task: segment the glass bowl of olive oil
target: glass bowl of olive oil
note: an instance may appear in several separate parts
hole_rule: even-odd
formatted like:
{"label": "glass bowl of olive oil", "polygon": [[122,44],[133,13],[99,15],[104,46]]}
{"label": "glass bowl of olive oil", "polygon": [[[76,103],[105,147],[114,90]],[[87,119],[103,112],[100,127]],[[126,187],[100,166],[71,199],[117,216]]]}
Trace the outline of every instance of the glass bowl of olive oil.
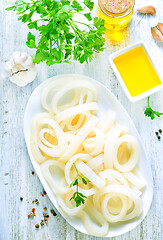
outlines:
{"label": "glass bowl of olive oil", "polygon": [[103,19],[105,20],[105,25],[106,29],[113,30],[121,30],[125,28],[131,19],[132,17],[134,8],[135,0],[99,0],[98,3],[98,16]]}

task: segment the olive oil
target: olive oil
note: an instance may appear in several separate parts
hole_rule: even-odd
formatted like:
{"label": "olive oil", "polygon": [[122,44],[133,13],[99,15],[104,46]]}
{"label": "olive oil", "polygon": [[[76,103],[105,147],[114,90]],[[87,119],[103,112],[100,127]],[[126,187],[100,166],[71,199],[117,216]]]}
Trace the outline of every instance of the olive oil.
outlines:
{"label": "olive oil", "polygon": [[[125,28],[131,19],[131,18],[133,14],[134,4],[134,0],[131,0],[131,2],[129,6],[126,7],[128,7],[124,12],[124,8],[122,8],[120,9],[120,5],[119,8],[119,12],[116,7],[114,12],[112,8],[108,8],[107,10],[105,3],[104,0],[99,0],[98,9],[97,9],[99,17],[105,20],[105,25],[106,29],[113,30],[120,30]],[[122,12],[120,11],[122,9]],[[109,12],[108,9],[110,10]],[[116,6],[116,2],[115,5]]]}
{"label": "olive oil", "polygon": [[138,46],[129,51],[124,53],[119,56],[114,58],[113,61],[127,88],[132,97],[138,96],[139,95],[159,85],[162,83],[151,62],[143,47],[142,46]]}

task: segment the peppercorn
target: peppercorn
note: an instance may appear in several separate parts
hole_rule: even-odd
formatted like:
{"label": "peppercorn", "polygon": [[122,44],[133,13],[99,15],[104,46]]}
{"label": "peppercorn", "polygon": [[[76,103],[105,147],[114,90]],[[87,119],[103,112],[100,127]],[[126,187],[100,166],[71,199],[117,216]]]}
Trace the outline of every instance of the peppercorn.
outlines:
{"label": "peppercorn", "polygon": [[23,201],[23,199],[24,198],[20,197],[20,201]]}
{"label": "peppercorn", "polygon": [[39,203],[39,201],[36,201],[36,205],[40,204]]}
{"label": "peppercorn", "polygon": [[34,212],[32,212],[29,214],[33,217],[36,216]]}
{"label": "peppercorn", "polygon": [[162,139],[160,138],[162,137],[158,136],[158,140]]}
{"label": "peppercorn", "polygon": [[34,203],[36,201],[34,200],[31,202]]}
{"label": "peppercorn", "polygon": [[159,133],[162,133],[162,129],[159,129]]}
{"label": "peppercorn", "polygon": [[42,227],[44,224],[44,222],[42,220],[40,224]]}
{"label": "peppercorn", "polygon": [[43,213],[43,216],[46,217],[46,213]]}
{"label": "peppercorn", "polygon": [[155,132],[156,136],[158,136],[158,132]]}
{"label": "peppercorn", "polygon": [[34,171],[32,171],[32,175],[34,175]]}
{"label": "peppercorn", "polygon": [[46,195],[47,194],[46,191],[43,191],[43,194]]}
{"label": "peppercorn", "polygon": [[47,211],[47,207],[44,207],[44,211]]}
{"label": "peppercorn", "polygon": [[47,219],[49,218],[45,217],[45,221],[49,220]]}
{"label": "peppercorn", "polygon": [[37,224],[36,223],[35,228],[39,228],[39,224]]}
{"label": "peppercorn", "polygon": [[54,216],[58,215],[56,213],[52,208],[51,210],[51,214]]}

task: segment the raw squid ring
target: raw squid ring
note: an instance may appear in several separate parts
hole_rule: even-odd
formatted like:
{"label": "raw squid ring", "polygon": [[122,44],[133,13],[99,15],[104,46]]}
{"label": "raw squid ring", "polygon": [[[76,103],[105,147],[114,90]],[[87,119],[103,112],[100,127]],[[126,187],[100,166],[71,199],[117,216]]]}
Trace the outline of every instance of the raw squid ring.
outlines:
{"label": "raw squid ring", "polygon": [[[126,221],[136,217],[140,215],[142,211],[142,201],[140,197],[135,193],[135,191],[126,186],[115,184],[111,184],[102,189],[103,190],[99,193],[96,193],[93,197],[93,201],[96,208],[97,206],[97,209],[101,209],[100,198],[105,194],[112,193],[116,193],[118,197],[120,193],[121,194],[127,197],[133,201],[134,205],[134,207],[132,211],[124,216],[122,220],[121,218],[121,221]],[[129,208],[130,207],[127,207],[127,211]],[[103,200],[102,198],[101,203]]]}
{"label": "raw squid ring", "polygon": [[[87,201],[87,198],[84,203],[84,204],[81,205],[77,207],[73,207],[71,203],[70,198],[71,198],[69,193],[71,193],[72,191],[68,193],[63,196],[58,195],[57,198],[58,203],[63,210],[68,214],[71,216],[75,216],[79,214],[83,209],[84,208]],[[71,196],[74,194],[72,192]],[[64,200],[63,198],[64,196]]]}
{"label": "raw squid ring", "polygon": [[[105,236],[108,232],[109,228],[109,224],[108,223],[104,218],[100,212],[88,201],[84,210],[79,213],[79,216],[82,221],[83,224],[86,229],[90,234],[98,237],[99,236]],[[93,219],[96,223],[95,223],[91,220]],[[98,224],[98,225],[96,224],[97,222]]]}
{"label": "raw squid ring", "polygon": [[93,102],[89,103],[87,103],[75,106],[65,110],[59,113],[55,116],[55,120],[59,123],[71,117],[74,117],[75,115],[83,113],[87,111],[96,111],[98,110],[98,106],[97,103]]}
{"label": "raw squid ring", "polygon": [[40,118],[38,124],[42,126],[47,125],[48,125],[52,128],[55,133],[56,137],[58,141],[58,145],[53,145],[53,147],[49,147],[45,146],[40,140],[38,143],[39,148],[46,154],[49,156],[54,157],[59,157],[67,150],[68,146],[68,144],[64,133],[60,126],[59,126],[57,122],[56,123],[53,119],[47,118]]}
{"label": "raw squid ring", "polygon": [[108,131],[107,137],[104,148],[104,162],[105,168],[109,168],[113,169],[113,149],[116,141],[122,133],[123,134],[127,132],[127,131],[126,127],[118,125],[119,126],[114,127],[113,126],[109,132]]}
{"label": "raw squid ring", "polygon": [[102,118],[99,123],[98,126],[99,129],[105,133],[107,133],[113,126],[116,120],[116,113],[110,110],[108,110],[102,117]]}
{"label": "raw squid ring", "polygon": [[104,140],[104,136],[103,132],[96,127],[93,130],[94,133],[95,131],[96,136],[91,138],[87,138],[83,143],[83,145],[85,152],[93,156],[97,156],[99,154],[103,151]]}
{"label": "raw squid ring", "polygon": [[83,88],[88,89],[92,92],[94,97],[93,96],[92,103],[94,100],[95,102],[97,98],[97,94],[96,90],[93,85],[87,82],[88,81],[83,81],[77,80],[74,82],[69,81],[67,85],[65,82],[65,86],[59,91],[55,94],[52,100],[52,109],[55,114],[59,113],[60,112],[58,108],[58,103],[63,96],[68,92],[71,90],[76,89],[81,89]]}
{"label": "raw squid ring", "polygon": [[[74,116],[73,116],[68,119],[67,119],[66,123],[66,127],[68,130],[69,131],[74,131],[79,129],[82,125],[85,119],[85,114],[78,114]],[[75,124],[73,124],[74,118],[75,118],[78,117],[78,119]]]}
{"label": "raw squid ring", "polygon": [[[44,177],[50,186],[53,190],[53,192],[59,194],[63,194],[67,193],[71,190],[69,186],[68,185],[63,187],[59,184],[58,186],[58,182],[56,183],[50,172],[49,168],[51,167],[49,166],[56,166],[62,170],[63,170],[63,173],[65,169],[65,165],[62,163],[55,160],[48,160],[46,161],[45,162],[41,164],[41,171]],[[63,179],[62,177],[61,180]]]}
{"label": "raw squid ring", "polygon": [[91,159],[87,162],[87,164],[90,168],[94,170],[95,169],[101,166],[101,164],[102,166],[104,161],[103,158],[103,154],[101,154]]}
{"label": "raw squid ring", "polygon": [[47,133],[52,136],[56,138],[56,135],[54,131],[50,129],[46,128],[42,128],[44,129],[41,129],[39,133],[39,137],[42,143],[47,146],[51,148],[54,146],[54,145],[49,142],[45,137],[46,132]]}
{"label": "raw squid ring", "polygon": [[75,154],[77,150],[83,142],[84,140],[89,134],[96,125],[98,122],[98,120],[94,115],[80,130],[76,135],[73,140],[69,145],[67,150],[64,155],[60,158],[60,161],[67,162],[68,160],[69,159]]}
{"label": "raw squid ring", "polygon": [[82,89],[80,94],[79,105],[81,104],[90,102],[94,101],[94,93],[87,89]]}
{"label": "raw squid ring", "polygon": [[49,83],[49,84],[45,86],[42,92],[41,97],[41,104],[44,109],[51,112],[51,99],[49,104],[47,101],[48,101],[47,99],[49,96],[49,94],[51,98],[51,94],[49,93],[53,92],[53,95],[55,91],[56,93],[60,84],[61,86],[61,80],[59,79],[60,80],[53,81]]}
{"label": "raw squid ring", "polygon": [[[52,112],[52,101],[53,97],[58,90],[62,85],[62,83],[61,79],[58,80],[50,82],[47,86],[46,85],[43,92],[42,90],[41,99],[41,104],[44,109],[50,112]],[[70,107],[77,105],[79,103],[80,89],[74,89],[74,95],[72,99],[67,103],[60,106],[59,105],[58,111],[62,111]],[[49,100],[49,104],[48,102],[48,98],[50,98]]]}
{"label": "raw squid ring", "polygon": [[[117,170],[119,170],[121,172],[128,172],[132,170],[136,165],[138,161],[139,157],[139,147],[137,142],[135,138],[136,137],[134,137],[130,135],[126,135],[122,136],[118,139],[117,140],[113,148],[113,163]],[[122,143],[128,143],[130,146],[132,150],[132,151],[128,160],[124,165],[120,164],[117,158],[118,149]]]}
{"label": "raw squid ring", "polygon": [[123,175],[123,174],[118,171],[111,169],[107,169],[103,171],[98,175],[100,176],[104,179],[110,179],[109,177],[111,176],[114,180],[115,178],[115,182],[119,182],[118,183],[129,187],[129,185],[127,181]]}
{"label": "raw squid ring", "polygon": [[51,116],[47,113],[41,113],[35,117],[32,121],[31,124],[31,128],[30,143],[31,151],[34,158],[38,163],[40,163],[44,162],[47,158],[47,156],[43,155],[43,154],[40,150],[39,145],[38,147],[39,137],[39,133],[40,129],[38,129],[38,120],[41,118],[48,118]]}
{"label": "raw squid ring", "polygon": [[[70,185],[72,181],[72,179],[70,177],[70,172],[72,165],[73,167],[73,162],[74,164],[77,160],[81,159],[87,162],[88,161],[92,158],[87,154],[85,154],[79,153],[81,154],[77,154],[72,157],[66,164],[65,169],[65,177],[68,185]],[[92,195],[97,191],[95,187],[91,187],[93,188],[86,190],[87,189],[83,189],[79,187],[79,192],[80,192],[86,196],[88,196]],[[73,185],[72,188],[74,190],[76,189]]]}
{"label": "raw squid ring", "polygon": [[100,189],[102,189],[105,185],[106,184],[105,181],[100,178],[89,166],[82,161],[79,160],[76,164],[77,169],[91,182],[94,186]]}
{"label": "raw squid ring", "polygon": [[63,123],[61,124],[65,123],[64,129],[65,128],[66,128],[65,131],[68,131],[72,133],[73,134],[77,133],[84,124],[85,124],[91,119],[92,115],[89,111],[88,111],[78,114],[79,116],[76,122],[76,124],[73,124],[74,119],[78,116],[76,115],[71,117],[61,122]]}
{"label": "raw squid ring", "polygon": [[103,197],[101,206],[102,212],[105,217],[106,220],[111,223],[117,222],[122,220],[126,214],[127,212],[127,200],[125,196],[121,194],[118,194],[118,199],[119,197],[122,203],[122,208],[117,210],[120,210],[119,213],[113,214],[111,214],[107,206],[108,206],[108,204],[109,200],[113,198],[113,197],[117,197],[117,193],[109,193],[107,194]]}

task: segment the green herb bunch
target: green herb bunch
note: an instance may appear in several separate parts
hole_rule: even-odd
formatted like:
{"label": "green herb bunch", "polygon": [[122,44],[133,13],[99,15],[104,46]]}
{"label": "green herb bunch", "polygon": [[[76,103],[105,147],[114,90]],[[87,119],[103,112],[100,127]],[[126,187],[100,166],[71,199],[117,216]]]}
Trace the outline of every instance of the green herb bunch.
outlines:
{"label": "green herb bunch", "polygon": [[[18,16],[18,20],[22,21],[23,23],[27,23],[29,29],[36,29],[39,33],[39,39],[35,39],[37,37],[30,32],[28,33],[26,45],[30,48],[36,49],[36,53],[33,57],[34,63],[38,63],[45,61],[49,66],[55,63],[70,62],[70,59],[78,60],[80,63],[92,61],[95,52],[103,51],[104,45],[105,40],[103,36],[105,28],[104,27],[104,21],[96,17],[92,20],[91,14],[94,4],[91,0],[33,0],[26,2],[22,0],[17,0],[13,6],[6,8],[7,11],[14,10]],[[79,21],[75,21],[73,17],[77,14],[83,15],[86,19],[88,23],[80,22],[80,15],[79,17]],[[81,30],[81,25],[85,25],[85,29]],[[91,19],[94,23],[90,24]]]}
{"label": "green herb bunch", "polygon": [[160,117],[162,114],[163,116],[163,113],[161,113],[157,111],[155,111],[150,107],[149,102],[149,96],[148,99],[148,105],[144,112],[145,116],[147,116],[151,118],[152,121],[155,117],[155,116]]}
{"label": "green herb bunch", "polygon": [[77,177],[70,185],[70,187],[75,186],[77,187],[77,189],[75,193],[74,193],[70,199],[70,200],[74,200],[76,204],[76,207],[81,206],[79,205],[84,204],[85,200],[85,198],[88,198],[80,192],[78,191],[79,185],[80,184],[85,183],[83,184],[87,184],[88,182],[88,180],[84,178],[80,175],[76,166],[75,163],[73,164],[77,173]]}

